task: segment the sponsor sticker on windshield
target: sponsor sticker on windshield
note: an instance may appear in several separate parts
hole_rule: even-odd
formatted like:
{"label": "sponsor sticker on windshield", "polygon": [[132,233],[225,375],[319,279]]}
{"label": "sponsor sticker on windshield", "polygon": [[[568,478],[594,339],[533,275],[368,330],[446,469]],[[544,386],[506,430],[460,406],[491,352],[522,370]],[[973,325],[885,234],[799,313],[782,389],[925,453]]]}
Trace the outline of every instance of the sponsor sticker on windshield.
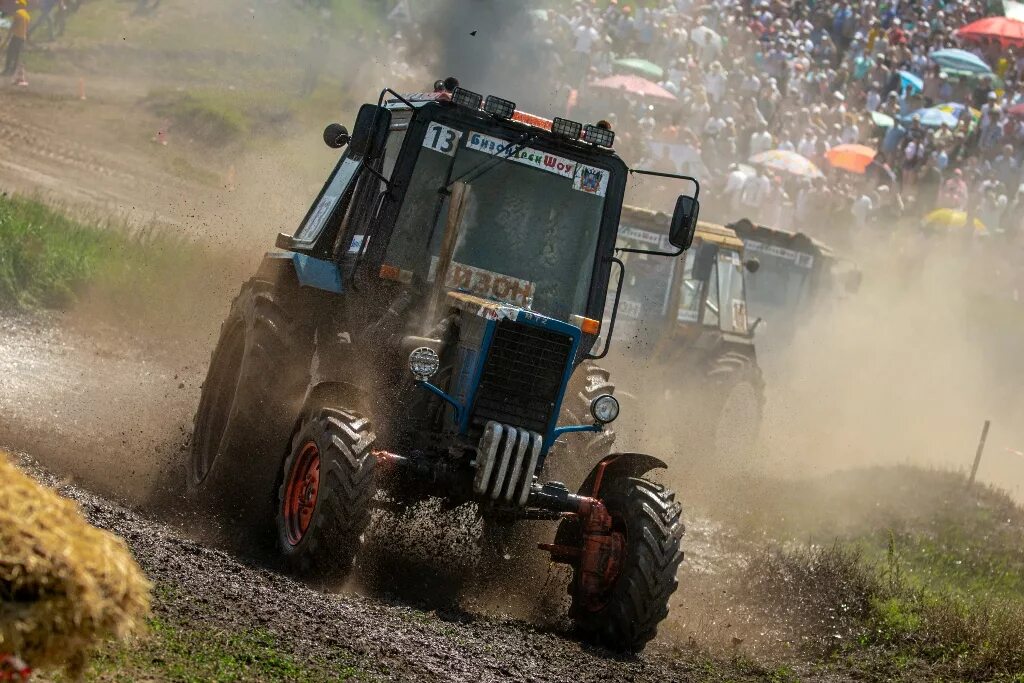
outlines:
{"label": "sponsor sticker on windshield", "polygon": [[446,287],[471,293],[479,296],[493,299],[525,308],[531,308],[536,286],[532,282],[458,263],[453,261],[449,267],[445,283]]}
{"label": "sponsor sticker on windshield", "polygon": [[608,181],[608,172],[604,169],[589,166],[580,164],[574,177],[573,186],[575,190],[603,197],[606,193]]}
{"label": "sponsor sticker on windshield", "polygon": [[470,132],[465,148],[497,156],[505,156],[518,163],[536,168],[568,178],[574,178],[577,166],[575,162],[556,155],[530,148],[523,148],[517,151],[518,145],[512,142],[475,132]]}
{"label": "sponsor sticker on windshield", "polygon": [[814,256],[809,254],[767,244],[754,240],[745,240],[744,243],[747,250],[760,252],[760,253],[777,257],[777,258],[794,262],[799,267],[807,269],[812,269],[814,264]]}
{"label": "sponsor sticker on windshield", "polygon": [[427,148],[452,157],[455,153],[462,135],[462,132],[435,122],[429,126],[422,145]]}

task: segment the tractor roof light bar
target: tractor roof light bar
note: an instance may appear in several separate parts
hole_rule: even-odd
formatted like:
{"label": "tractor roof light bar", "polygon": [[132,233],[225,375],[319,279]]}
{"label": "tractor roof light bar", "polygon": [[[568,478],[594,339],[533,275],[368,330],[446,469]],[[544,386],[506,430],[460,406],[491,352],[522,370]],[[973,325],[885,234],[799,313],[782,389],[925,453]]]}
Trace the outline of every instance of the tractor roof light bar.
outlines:
{"label": "tractor roof light bar", "polygon": [[512,118],[516,110],[516,103],[493,95],[489,95],[484,102],[483,107],[484,111],[498,118],[507,120]]}
{"label": "tractor roof light bar", "polygon": [[465,89],[461,87],[456,87],[452,93],[451,97],[453,103],[459,106],[475,110],[480,109],[483,102],[483,96],[477,93]]}
{"label": "tractor roof light bar", "polygon": [[611,148],[613,145],[615,134],[612,130],[596,125],[590,124],[584,127],[583,134],[583,138],[585,141],[600,147]]}
{"label": "tractor roof light bar", "polygon": [[582,133],[583,127],[581,123],[558,117],[554,117],[551,126],[551,132],[555,135],[569,139],[574,141],[579,139]]}

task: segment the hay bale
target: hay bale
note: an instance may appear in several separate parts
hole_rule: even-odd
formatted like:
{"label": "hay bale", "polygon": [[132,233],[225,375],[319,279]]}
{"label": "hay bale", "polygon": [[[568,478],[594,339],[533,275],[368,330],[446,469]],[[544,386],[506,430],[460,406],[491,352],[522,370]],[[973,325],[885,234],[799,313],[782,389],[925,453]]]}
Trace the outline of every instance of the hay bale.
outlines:
{"label": "hay bale", "polygon": [[7,454],[0,452],[0,652],[17,653],[33,668],[66,668],[73,677],[80,673],[90,650],[107,637],[123,638],[142,626],[149,609],[150,585],[121,538],[87,524],[76,504],[37,483],[12,465]]}

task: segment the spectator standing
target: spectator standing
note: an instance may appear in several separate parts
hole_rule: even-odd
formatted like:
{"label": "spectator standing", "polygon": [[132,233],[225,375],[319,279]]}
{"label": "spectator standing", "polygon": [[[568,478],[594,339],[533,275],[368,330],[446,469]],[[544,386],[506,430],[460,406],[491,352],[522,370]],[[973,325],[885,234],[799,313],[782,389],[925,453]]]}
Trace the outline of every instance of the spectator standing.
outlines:
{"label": "spectator standing", "polygon": [[15,76],[14,84],[20,86],[28,86],[22,62],[22,54],[25,42],[27,41],[29,26],[31,18],[27,8],[27,0],[16,0],[16,9],[12,17],[12,23],[7,41],[5,66],[2,76]]}

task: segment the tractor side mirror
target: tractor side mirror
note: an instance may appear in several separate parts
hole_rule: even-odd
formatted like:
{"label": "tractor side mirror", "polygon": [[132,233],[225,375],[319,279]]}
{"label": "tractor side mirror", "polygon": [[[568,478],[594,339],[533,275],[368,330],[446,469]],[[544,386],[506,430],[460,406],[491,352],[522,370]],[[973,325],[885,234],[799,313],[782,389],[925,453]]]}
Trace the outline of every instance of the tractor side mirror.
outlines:
{"label": "tractor side mirror", "polygon": [[760,267],[760,261],[756,258],[751,258],[744,263],[745,267],[748,272],[752,273],[757,273]]}
{"label": "tractor side mirror", "polygon": [[331,123],[325,129],[323,133],[323,138],[325,143],[329,148],[338,149],[348,144],[351,138],[346,127],[338,123]]}
{"label": "tractor side mirror", "polygon": [[699,202],[693,197],[682,195],[678,197],[673,214],[669,234],[669,242],[674,246],[682,250],[688,249],[691,245],[694,237],[699,211]]}
{"label": "tractor side mirror", "polygon": [[356,119],[350,142],[350,153],[354,156],[362,157],[368,160],[376,159],[383,151],[389,132],[391,121],[391,113],[388,109],[370,104],[364,104],[360,109]]}

